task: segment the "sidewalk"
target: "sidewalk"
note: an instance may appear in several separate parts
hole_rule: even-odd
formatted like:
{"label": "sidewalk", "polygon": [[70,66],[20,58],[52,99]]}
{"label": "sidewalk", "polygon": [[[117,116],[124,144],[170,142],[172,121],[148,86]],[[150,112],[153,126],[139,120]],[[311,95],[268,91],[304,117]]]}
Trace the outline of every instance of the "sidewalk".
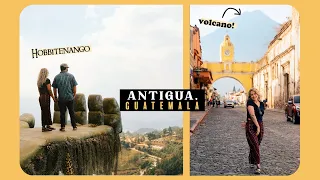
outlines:
{"label": "sidewalk", "polygon": [[206,106],[205,109],[205,111],[196,111],[190,112],[190,130],[191,136],[192,134],[195,130],[205,117],[210,109],[215,107],[210,106]]}
{"label": "sidewalk", "polygon": [[281,109],[280,109],[266,108],[266,111],[270,111],[275,112],[284,113],[285,111]]}

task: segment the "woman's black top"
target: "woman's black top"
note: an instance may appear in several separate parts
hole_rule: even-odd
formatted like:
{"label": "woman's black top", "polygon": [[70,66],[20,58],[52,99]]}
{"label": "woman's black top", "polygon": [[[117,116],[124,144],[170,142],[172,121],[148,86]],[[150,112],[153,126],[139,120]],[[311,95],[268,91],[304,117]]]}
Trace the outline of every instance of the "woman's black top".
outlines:
{"label": "woman's black top", "polygon": [[247,102],[247,122],[249,117],[251,120],[251,117],[248,110],[248,106],[250,106],[250,105],[254,107],[255,116],[256,116],[258,122],[262,122],[263,121],[263,117],[265,108],[264,107],[264,103],[260,101],[260,108],[255,104],[253,100],[249,99]]}
{"label": "woman's black top", "polygon": [[40,94],[49,94],[49,92],[47,88],[47,85],[50,84],[50,79],[46,79],[45,83],[42,84],[41,87],[38,87]]}

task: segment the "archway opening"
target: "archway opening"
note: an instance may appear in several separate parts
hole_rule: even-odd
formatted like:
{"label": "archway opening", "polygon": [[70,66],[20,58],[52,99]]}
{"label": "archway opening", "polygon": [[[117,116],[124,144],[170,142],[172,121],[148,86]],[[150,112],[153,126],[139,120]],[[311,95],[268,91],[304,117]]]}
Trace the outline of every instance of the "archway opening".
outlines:
{"label": "archway opening", "polygon": [[212,86],[215,90],[215,99],[223,102],[227,100],[231,100],[235,102],[235,104],[240,105],[245,105],[246,99],[247,101],[246,91],[243,85],[237,79],[229,77],[224,77],[217,79],[212,85]]}

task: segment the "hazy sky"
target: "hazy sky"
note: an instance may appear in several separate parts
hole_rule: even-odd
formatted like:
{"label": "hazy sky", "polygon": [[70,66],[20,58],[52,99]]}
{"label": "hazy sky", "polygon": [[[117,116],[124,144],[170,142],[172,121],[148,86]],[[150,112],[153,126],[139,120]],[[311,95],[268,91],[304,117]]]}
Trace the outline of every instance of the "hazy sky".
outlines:
{"label": "hazy sky", "polygon": [[[46,67],[50,71],[49,78],[53,81],[54,76],[60,72],[59,65],[63,63],[69,63],[69,72],[74,75],[78,83],[77,92],[86,94],[86,98],[91,94],[99,94],[103,97],[114,97],[119,101],[119,89],[176,89],[183,88],[182,69],[183,40],[182,6],[92,6],[63,6],[50,6],[30,6],[24,9],[20,17],[20,113],[32,113],[36,118],[36,125],[41,126],[41,113],[38,101],[38,92],[36,84],[38,74],[41,68]],[[170,126],[182,126],[182,112],[122,112],[123,130],[136,130],[140,128],[164,128]],[[90,45],[92,51],[88,53],[81,53],[50,56],[42,56],[37,59],[32,59],[31,48],[55,48],[82,45]]]}
{"label": "hazy sky", "polygon": [[222,16],[225,10],[230,7],[230,8],[241,9],[241,13],[248,11],[249,12],[257,10],[261,11],[275,21],[279,23],[283,23],[287,20],[286,17],[292,17],[292,7],[288,5],[191,5],[190,8],[190,25],[197,25],[200,29],[200,36],[204,36],[218,29],[219,27],[205,25],[203,24],[200,25],[199,20],[202,18],[207,19],[227,21],[238,16],[233,14],[237,12],[234,10],[228,10],[225,14],[223,19]]}
{"label": "hazy sky", "polygon": [[[233,10],[228,10],[225,14],[223,19],[222,16],[225,10],[230,7],[233,8],[238,9],[240,8],[242,13],[247,11],[249,12],[257,10],[260,10],[276,22],[281,23],[286,22],[287,18],[292,16],[292,7],[288,5],[192,5],[190,8],[190,25],[194,26],[195,25],[199,26],[200,32],[200,36],[202,37],[218,29],[219,27],[204,25],[199,23],[199,19],[203,18],[204,19],[210,19],[215,20],[228,21],[237,16],[233,14],[237,12]],[[213,85],[217,90],[220,95],[224,95],[225,93],[233,90],[233,86],[235,86],[237,91],[240,87],[241,91],[243,88],[242,84],[232,78],[222,78],[213,83]]]}

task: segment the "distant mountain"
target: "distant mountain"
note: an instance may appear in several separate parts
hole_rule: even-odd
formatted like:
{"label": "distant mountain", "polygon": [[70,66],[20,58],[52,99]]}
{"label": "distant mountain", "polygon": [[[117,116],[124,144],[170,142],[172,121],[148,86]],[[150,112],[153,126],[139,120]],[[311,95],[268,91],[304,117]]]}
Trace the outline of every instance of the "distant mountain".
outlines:
{"label": "distant mountain", "polygon": [[276,34],[276,28],[280,26],[280,24],[270,18],[261,11],[259,10],[249,12],[244,12],[240,15],[228,21],[229,22],[235,22],[237,28],[233,29],[220,28],[213,32],[201,38],[201,45],[203,53],[202,59],[211,62],[220,62],[220,45],[223,40],[227,30],[235,49],[235,62],[246,62],[255,61],[259,59],[264,55],[267,50],[269,44],[273,39]]}
{"label": "distant mountain", "polygon": [[150,132],[157,131],[156,129],[150,128],[142,128],[138,129],[138,130],[133,133],[135,134],[145,134]]}
{"label": "distant mountain", "polygon": [[173,126],[171,126],[171,128],[173,131],[177,131],[183,127]]}

